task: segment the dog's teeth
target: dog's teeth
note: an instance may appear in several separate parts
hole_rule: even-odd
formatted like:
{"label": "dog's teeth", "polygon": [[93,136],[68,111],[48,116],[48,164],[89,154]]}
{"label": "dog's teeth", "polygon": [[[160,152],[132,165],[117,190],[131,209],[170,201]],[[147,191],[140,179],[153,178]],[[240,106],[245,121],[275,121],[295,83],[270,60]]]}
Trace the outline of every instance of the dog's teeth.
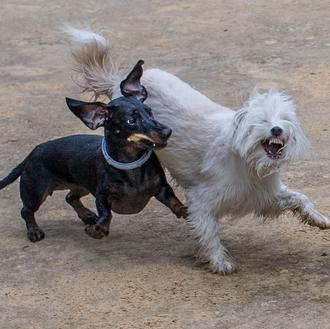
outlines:
{"label": "dog's teeth", "polygon": [[283,141],[277,138],[274,138],[269,141],[269,145],[276,144],[281,144],[279,145],[283,146]]}

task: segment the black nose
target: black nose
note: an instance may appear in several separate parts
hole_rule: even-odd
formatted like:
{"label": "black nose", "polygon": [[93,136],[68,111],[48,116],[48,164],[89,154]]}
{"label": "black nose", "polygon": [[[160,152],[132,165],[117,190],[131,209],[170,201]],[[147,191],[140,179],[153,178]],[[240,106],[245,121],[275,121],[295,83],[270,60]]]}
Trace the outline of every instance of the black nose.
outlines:
{"label": "black nose", "polygon": [[171,136],[172,132],[173,131],[169,128],[165,128],[163,129],[162,129],[161,133],[164,138],[169,138]]}
{"label": "black nose", "polygon": [[271,134],[276,137],[280,136],[283,132],[283,129],[277,126],[273,127],[271,130]]}

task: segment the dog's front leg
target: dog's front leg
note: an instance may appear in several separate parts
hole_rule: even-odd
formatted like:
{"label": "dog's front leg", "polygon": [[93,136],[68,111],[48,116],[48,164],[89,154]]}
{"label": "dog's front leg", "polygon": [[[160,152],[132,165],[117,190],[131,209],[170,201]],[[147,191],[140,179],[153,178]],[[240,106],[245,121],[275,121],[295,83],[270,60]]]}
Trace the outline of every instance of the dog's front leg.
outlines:
{"label": "dog's front leg", "polygon": [[169,208],[177,217],[178,218],[182,218],[180,217],[186,218],[187,216],[187,207],[183,205],[179,199],[176,196],[172,188],[167,184],[166,184],[162,186],[160,191],[158,195],[155,196],[158,201],[159,201]]}
{"label": "dog's front leg", "polygon": [[96,223],[92,225],[87,226],[85,229],[86,233],[93,238],[98,239],[100,239],[109,234],[109,228],[111,221],[112,217],[111,210],[111,204],[108,199],[108,194],[100,192],[96,194],[96,206],[98,213],[98,219]]}
{"label": "dog's front leg", "polygon": [[323,215],[316,210],[313,204],[308,197],[301,193],[291,190],[285,186],[283,186],[278,196],[277,206],[281,212],[289,210],[296,214],[303,223],[307,223],[312,226],[316,226],[322,229],[330,229],[330,222],[329,218]]}
{"label": "dog's front leg", "polygon": [[199,241],[200,245],[199,257],[200,257],[202,261],[207,261],[209,265],[209,269],[214,273],[229,274],[236,270],[236,265],[233,259],[228,254],[220,239],[218,220],[206,210],[199,206],[195,203],[188,207],[188,222]]}

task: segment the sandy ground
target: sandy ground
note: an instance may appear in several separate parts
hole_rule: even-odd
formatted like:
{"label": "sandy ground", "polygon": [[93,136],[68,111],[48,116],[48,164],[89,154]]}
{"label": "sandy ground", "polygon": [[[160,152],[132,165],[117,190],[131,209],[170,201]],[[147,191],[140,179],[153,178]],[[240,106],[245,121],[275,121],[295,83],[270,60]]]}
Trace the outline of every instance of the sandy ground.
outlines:
{"label": "sandy ground", "polygon": [[[27,240],[24,226],[20,220],[20,202],[17,182],[0,193],[0,327],[4,329],[131,328],[190,328],[194,329],[259,328],[330,329],[330,234],[301,224],[291,216],[279,220],[263,223],[254,218],[239,219],[233,222],[223,221],[223,238],[240,265],[239,272],[226,277],[210,274],[194,263],[193,252],[196,244],[184,221],[177,221],[166,208],[153,200],[141,214],[130,216],[115,216],[110,236],[98,242],[90,238],[82,231],[84,227],[64,200],[64,192],[59,192],[49,199],[38,213],[39,223],[46,233],[46,239],[34,245]],[[4,176],[16,164],[39,142],[61,136],[89,131],[64,107],[64,96],[80,97],[71,77],[70,58],[65,42],[58,30],[63,23],[86,24],[113,30],[110,35],[117,53],[130,65],[140,58],[145,58],[146,68],[160,67],[176,74],[213,99],[225,105],[238,108],[255,85],[266,88],[276,86],[293,96],[305,131],[312,144],[310,158],[291,165],[287,173],[289,184],[310,196],[321,211],[330,214],[329,170],[330,82],[330,1],[245,1],[241,0],[215,1],[210,0],[198,1],[87,1],[3,0],[0,6],[0,132],[0,175]],[[93,199],[86,199],[92,207]]]}

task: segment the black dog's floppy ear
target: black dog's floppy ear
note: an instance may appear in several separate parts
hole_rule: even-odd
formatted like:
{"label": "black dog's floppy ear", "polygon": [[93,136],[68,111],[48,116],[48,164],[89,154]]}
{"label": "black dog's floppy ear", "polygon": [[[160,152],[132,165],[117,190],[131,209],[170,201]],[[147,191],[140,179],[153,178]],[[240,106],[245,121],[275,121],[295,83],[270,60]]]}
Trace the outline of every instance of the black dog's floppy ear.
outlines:
{"label": "black dog's floppy ear", "polygon": [[146,99],[148,95],[146,90],[144,86],[140,84],[140,80],[143,74],[143,70],[142,66],[145,62],[143,60],[139,60],[129,74],[127,75],[126,79],[121,82],[120,87],[122,95],[126,97],[131,96],[135,96],[142,102]]}
{"label": "black dog's floppy ear", "polygon": [[105,120],[108,109],[106,104],[100,102],[96,102],[90,103],[72,99],[70,98],[66,98],[66,102],[69,108],[73,113],[91,129],[94,130],[103,125]]}

